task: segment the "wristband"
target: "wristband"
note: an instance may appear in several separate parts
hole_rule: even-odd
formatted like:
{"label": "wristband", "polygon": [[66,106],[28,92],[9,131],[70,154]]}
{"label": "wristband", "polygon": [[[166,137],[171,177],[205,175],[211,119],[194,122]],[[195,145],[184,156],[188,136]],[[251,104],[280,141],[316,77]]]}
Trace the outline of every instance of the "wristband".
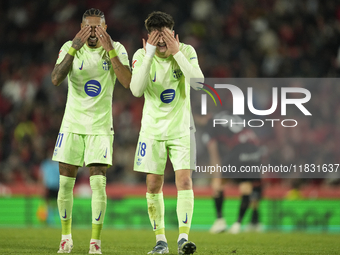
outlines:
{"label": "wristband", "polygon": [[113,49],[109,51],[109,55],[110,59],[111,59],[117,56],[117,54],[115,50],[116,49]]}
{"label": "wristband", "polygon": [[156,46],[152,45],[148,43],[147,43],[145,48],[146,50],[146,55],[151,58],[153,58],[154,55],[156,50]]}
{"label": "wristband", "polygon": [[70,48],[68,52],[68,54],[74,57],[77,51],[75,48],[71,47]]}

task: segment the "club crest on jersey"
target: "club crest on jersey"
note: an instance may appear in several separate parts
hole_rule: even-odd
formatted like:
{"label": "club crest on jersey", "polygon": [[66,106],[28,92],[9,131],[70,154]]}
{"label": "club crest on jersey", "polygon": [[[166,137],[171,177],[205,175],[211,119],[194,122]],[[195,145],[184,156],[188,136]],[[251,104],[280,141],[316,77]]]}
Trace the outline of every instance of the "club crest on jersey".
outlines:
{"label": "club crest on jersey", "polygon": [[173,71],[173,76],[175,79],[179,79],[182,75],[183,74],[181,70],[180,69],[176,69],[174,70]]}
{"label": "club crest on jersey", "polygon": [[109,62],[105,60],[102,62],[102,66],[104,71],[108,71],[110,67],[110,62]]}
{"label": "club crest on jersey", "polygon": [[165,90],[161,93],[160,98],[163,103],[169,103],[173,101],[175,97],[175,90],[171,89],[166,89],[168,90]]}
{"label": "club crest on jersey", "polygon": [[95,97],[99,95],[101,91],[101,85],[98,81],[94,80],[90,80],[85,84],[84,89],[86,94],[91,97]]}

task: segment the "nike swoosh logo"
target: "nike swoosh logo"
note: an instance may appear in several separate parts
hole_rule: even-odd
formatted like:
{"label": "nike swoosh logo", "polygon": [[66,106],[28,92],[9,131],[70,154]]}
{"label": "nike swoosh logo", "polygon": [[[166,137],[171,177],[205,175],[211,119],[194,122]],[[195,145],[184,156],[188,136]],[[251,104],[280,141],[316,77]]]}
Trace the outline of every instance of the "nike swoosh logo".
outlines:
{"label": "nike swoosh logo", "polygon": [[61,217],[65,219],[67,217],[66,210],[65,208],[65,215]]}
{"label": "nike swoosh logo", "polygon": [[83,62],[85,61],[82,61],[81,67],[78,69],[81,70],[83,69]]}
{"label": "nike swoosh logo", "polygon": [[154,79],[151,81],[155,82],[156,80],[156,73],[155,71]]}
{"label": "nike swoosh logo", "polygon": [[187,224],[187,219],[188,221],[187,217],[187,213],[186,212],[186,217],[185,221],[181,221],[185,224]]}
{"label": "nike swoosh logo", "polygon": [[101,216],[101,210],[100,213],[98,217],[99,218],[95,218],[96,221],[99,221]]}
{"label": "nike swoosh logo", "polygon": [[104,157],[105,159],[107,156],[107,147],[106,150]]}

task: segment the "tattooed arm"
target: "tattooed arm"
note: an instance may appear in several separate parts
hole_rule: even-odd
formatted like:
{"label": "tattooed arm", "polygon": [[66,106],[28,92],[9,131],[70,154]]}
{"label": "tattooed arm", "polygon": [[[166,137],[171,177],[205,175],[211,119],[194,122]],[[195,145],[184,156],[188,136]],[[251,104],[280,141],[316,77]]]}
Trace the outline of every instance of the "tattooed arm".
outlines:
{"label": "tattooed arm", "polygon": [[74,57],[69,54],[66,54],[65,57],[61,63],[56,65],[55,66],[51,76],[53,85],[58,86],[59,86],[61,82],[65,79],[67,75],[70,70]]}
{"label": "tattooed arm", "polygon": [[[67,53],[64,58],[62,62],[59,64],[55,65],[54,69],[52,72],[51,77],[53,85],[58,86],[59,86],[61,82],[65,79],[70,70],[74,57],[68,53]],[[91,31],[91,27],[87,26],[85,26],[79,31],[75,37],[72,42],[72,46],[75,50],[79,50],[84,44],[89,36],[90,36]]]}

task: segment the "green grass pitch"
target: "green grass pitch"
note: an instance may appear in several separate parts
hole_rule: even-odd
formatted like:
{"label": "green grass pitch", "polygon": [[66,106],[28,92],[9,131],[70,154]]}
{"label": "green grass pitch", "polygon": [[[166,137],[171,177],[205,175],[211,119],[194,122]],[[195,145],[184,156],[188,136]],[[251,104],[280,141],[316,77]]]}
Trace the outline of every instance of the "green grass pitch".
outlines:
{"label": "green grass pitch", "polygon": [[[287,255],[294,254],[298,255],[307,254],[340,254],[340,235],[323,233],[322,234],[294,233],[281,233],[275,232],[259,233],[243,233],[236,235],[225,233],[214,235],[201,231],[191,231],[189,239],[197,244],[197,251],[194,255],[213,254],[274,254]],[[56,254],[60,240],[60,230],[48,228],[22,229],[10,229],[0,228],[0,254]],[[102,250],[103,254],[129,254],[133,255],[145,254],[152,249],[155,243],[154,235],[152,230],[120,230],[104,229],[102,235]],[[74,247],[71,254],[88,254],[89,242],[92,232],[88,229],[74,229],[72,235],[73,235]],[[167,231],[166,233],[169,245],[170,254],[177,254],[177,250],[176,241],[178,236],[177,231]]]}

